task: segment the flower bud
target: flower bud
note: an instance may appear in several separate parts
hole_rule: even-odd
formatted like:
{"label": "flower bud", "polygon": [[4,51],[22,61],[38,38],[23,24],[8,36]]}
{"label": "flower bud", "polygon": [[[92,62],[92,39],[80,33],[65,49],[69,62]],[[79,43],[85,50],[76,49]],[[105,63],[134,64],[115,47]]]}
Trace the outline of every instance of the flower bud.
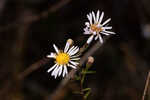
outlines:
{"label": "flower bud", "polygon": [[88,63],[92,63],[90,64],[94,63],[94,59],[91,55],[89,58],[88,56]]}
{"label": "flower bud", "polygon": [[68,39],[67,42],[71,45],[72,45],[74,41],[72,39]]}
{"label": "flower bud", "polygon": [[89,68],[90,68],[94,62],[94,58],[91,56],[89,57],[88,58],[88,62],[87,60],[86,67]]}

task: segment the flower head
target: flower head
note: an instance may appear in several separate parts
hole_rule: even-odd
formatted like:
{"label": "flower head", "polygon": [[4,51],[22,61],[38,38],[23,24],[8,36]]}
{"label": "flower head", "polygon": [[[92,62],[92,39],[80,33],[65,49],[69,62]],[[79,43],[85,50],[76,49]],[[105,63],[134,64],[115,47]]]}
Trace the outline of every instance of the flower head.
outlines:
{"label": "flower head", "polygon": [[53,58],[57,61],[55,61],[55,65],[53,65],[50,69],[49,68],[47,72],[48,72],[52,71],[51,76],[54,76],[56,78],[57,76],[61,76],[62,75],[63,77],[68,74],[67,66],[68,68],[68,66],[72,68],[76,69],[76,66],[80,63],[76,62],[81,58],[77,57],[80,55],[76,54],[79,52],[79,47],[75,46],[70,47],[72,46],[71,45],[72,41],[71,43],[70,38],[67,42],[65,47],[64,50],[59,50],[57,46],[54,44],[53,43],[54,50],[55,48],[56,53],[51,52],[50,55],[46,56],[49,58]]}
{"label": "flower head", "polygon": [[93,11],[87,15],[87,17],[89,21],[90,22],[85,22],[86,28],[84,28],[84,34],[92,35],[88,38],[87,42],[88,44],[93,40],[94,36],[96,41],[99,37],[100,44],[101,43],[103,43],[103,40],[101,34],[105,35],[116,34],[113,32],[107,30],[109,30],[113,28],[110,26],[108,26],[108,21],[109,23],[111,19],[110,18],[103,22],[102,21],[104,16],[104,12],[101,13],[101,14],[100,16],[100,11],[98,9],[96,16],[95,13]]}

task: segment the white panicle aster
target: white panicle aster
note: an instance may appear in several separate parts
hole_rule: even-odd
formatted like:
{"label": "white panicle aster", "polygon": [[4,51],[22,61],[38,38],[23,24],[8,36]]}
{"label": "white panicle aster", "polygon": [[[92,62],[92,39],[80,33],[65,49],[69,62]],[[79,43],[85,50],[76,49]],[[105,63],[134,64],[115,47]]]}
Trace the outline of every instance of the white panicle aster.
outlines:
{"label": "white panicle aster", "polygon": [[85,22],[86,28],[84,28],[84,34],[91,35],[88,39],[87,42],[88,45],[93,39],[94,37],[96,41],[99,37],[100,44],[101,43],[103,43],[103,40],[101,34],[105,35],[116,34],[113,32],[107,30],[109,30],[113,28],[110,26],[108,26],[108,21],[109,23],[111,19],[110,18],[103,22],[103,20],[102,22],[104,16],[104,12],[101,13],[101,14],[100,16],[100,11],[98,9],[96,16],[95,13],[93,11],[87,15],[87,17],[89,21],[90,22]]}
{"label": "white panicle aster", "polygon": [[76,69],[76,67],[79,63],[78,62],[80,58],[78,56],[80,55],[76,54],[79,52],[79,47],[75,46],[70,47],[71,44],[68,42],[67,42],[65,47],[64,50],[59,50],[55,44],[53,44],[54,50],[55,48],[56,53],[49,53],[51,54],[46,57],[51,58],[52,58],[56,59],[55,64],[56,65],[53,65],[50,69],[49,68],[47,72],[48,72],[52,71],[51,76],[54,76],[56,78],[57,76],[61,76],[62,75],[63,77],[68,74],[67,66],[68,68],[68,66],[72,68]]}

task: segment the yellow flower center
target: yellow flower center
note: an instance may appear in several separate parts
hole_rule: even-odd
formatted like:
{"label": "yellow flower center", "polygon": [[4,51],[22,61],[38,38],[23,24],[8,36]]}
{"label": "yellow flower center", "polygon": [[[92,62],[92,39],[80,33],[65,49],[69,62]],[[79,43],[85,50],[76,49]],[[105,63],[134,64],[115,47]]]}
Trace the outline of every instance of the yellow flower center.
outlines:
{"label": "yellow flower center", "polygon": [[64,65],[69,63],[70,57],[67,53],[59,53],[56,57],[56,62],[60,65]]}
{"label": "yellow flower center", "polygon": [[92,24],[90,28],[91,28],[91,30],[98,32],[100,32],[104,30],[102,28],[97,26],[97,24]]}

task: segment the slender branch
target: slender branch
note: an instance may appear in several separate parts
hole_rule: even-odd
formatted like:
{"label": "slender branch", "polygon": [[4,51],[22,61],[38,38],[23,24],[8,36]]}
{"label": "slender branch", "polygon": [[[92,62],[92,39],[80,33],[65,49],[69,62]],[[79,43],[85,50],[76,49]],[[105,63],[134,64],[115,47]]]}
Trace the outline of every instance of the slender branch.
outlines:
{"label": "slender branch", "polygon": [[150,78],[150,72],[149,70],[147,77],[145,86],[142,98],[142,100],[145,100],[145,96],[148,89],[149,82]]}
{"label": "slender branch", "polygon": [[81,58],[79,66],[76,70],[72,69],[69,73],[67,77],[63,79],[57,88],[58,89],[54,89],[56,90],[51,94],[50,93],[50,98],[48,99],[53,100],[57,100],[55,98],[62,92],[62,88],[63,90],[66,85],[67,87],[67,85],[71,79],[73,79],[76,73],[80,68],[80,66],[81,66],[86,62],[88,57],[92,55],[104,44],[107,39],[111,37],[110,35],[109,37],[108,37],[104,39],[104,43],[102,44],[99,43],[99,41],[93,46],[91,48],[87,53],[86,52],[82,58]]}
{"label": "slender branch", "polygon": [[25,24],[34,22],[39,20],[43,18],[47,18],[49,14],[50,13],[51,13],[55,12],[61,8],[65,5],[69,3],[71,0],[59,0],[61,1],[56,4],[52,6],[51,5],[47,11],[43,11],[43,12],[37,15],[34,15],[26,17],[26,18],[23,23],[22,21],[17,23],[15,22],[16,23],[11,23],[7,25],[0,28],[0,32],[10,29],[15,27],[19,27],[21,25],[19,24],[25,23]]}
{"label": "slender branch", "polygon": [[[12,27],[18,27],[16,26],[20,27],[20,23],[21,25],[23,24],[28,25],[32,23],[34,21],[38,21],[39,19],[47,17],[50,12],[51,12],[51,13],[56,11],[60,9],[62,7],[70,2],[72,0],[61,0],[61,1],[53,6],[51,6],[48,10],[43,12],[39,15],[35,16],[36,15],[25,16],[27,17],[23,20],[20,21],[22,22],[15,23],[13,24],[9,24],[8,27],[4,28],[5,29],[1,28],[0,27],[0,31],[2,31],[6,29],[6,30]],[[24,71],[22,72],[18,75],[18,79],[21,80],[25,78],[27,76],[34,71],[38,69],[50,61],[48,60],[50,59],[44,58],[36,62],[30,66]]]}
{"label": "slender branch", "polygon": [[20,73],[18,77],[20,81],[21,80],[24,79],[24,78],[34,71],[38,69],[46,64],[51,60],[47,58],[44,58],[40,60],[30,66],[24,71]]}
{"label": "slender branch", "polygon": [[[27,76],[33,72],[46,64],[50,61],[50,59],[43,57],[45,58],[43,58],[40,60],[36,62],[30,66],[24,71],[19,74],[18,77],[19,80],[22,80]],[[70,79],[73,79],[75,75],[75,73],[81,68],[79,67],[78,66],[77,70],[72,69],[69,73],[67,77],[63,79],[57,88],[56,91],[53,92],[50,96],[50,98],[52,98],[52,100],[56,100],[54,99],[53,98],[54,98],[58,95],[56,94],[60,94],[64,88],[69,83]],[[85,54],[81,59],[80,62],[79,66],[81,66],[86,62],[87,58],[95,53],[103,44],[100,44],[99,41],[93,46],[92,46],[90,50],[86,53]],[[104,42],[109,38],[111,38],[109,37],[107,38],[106,39],[105,37]]]}

